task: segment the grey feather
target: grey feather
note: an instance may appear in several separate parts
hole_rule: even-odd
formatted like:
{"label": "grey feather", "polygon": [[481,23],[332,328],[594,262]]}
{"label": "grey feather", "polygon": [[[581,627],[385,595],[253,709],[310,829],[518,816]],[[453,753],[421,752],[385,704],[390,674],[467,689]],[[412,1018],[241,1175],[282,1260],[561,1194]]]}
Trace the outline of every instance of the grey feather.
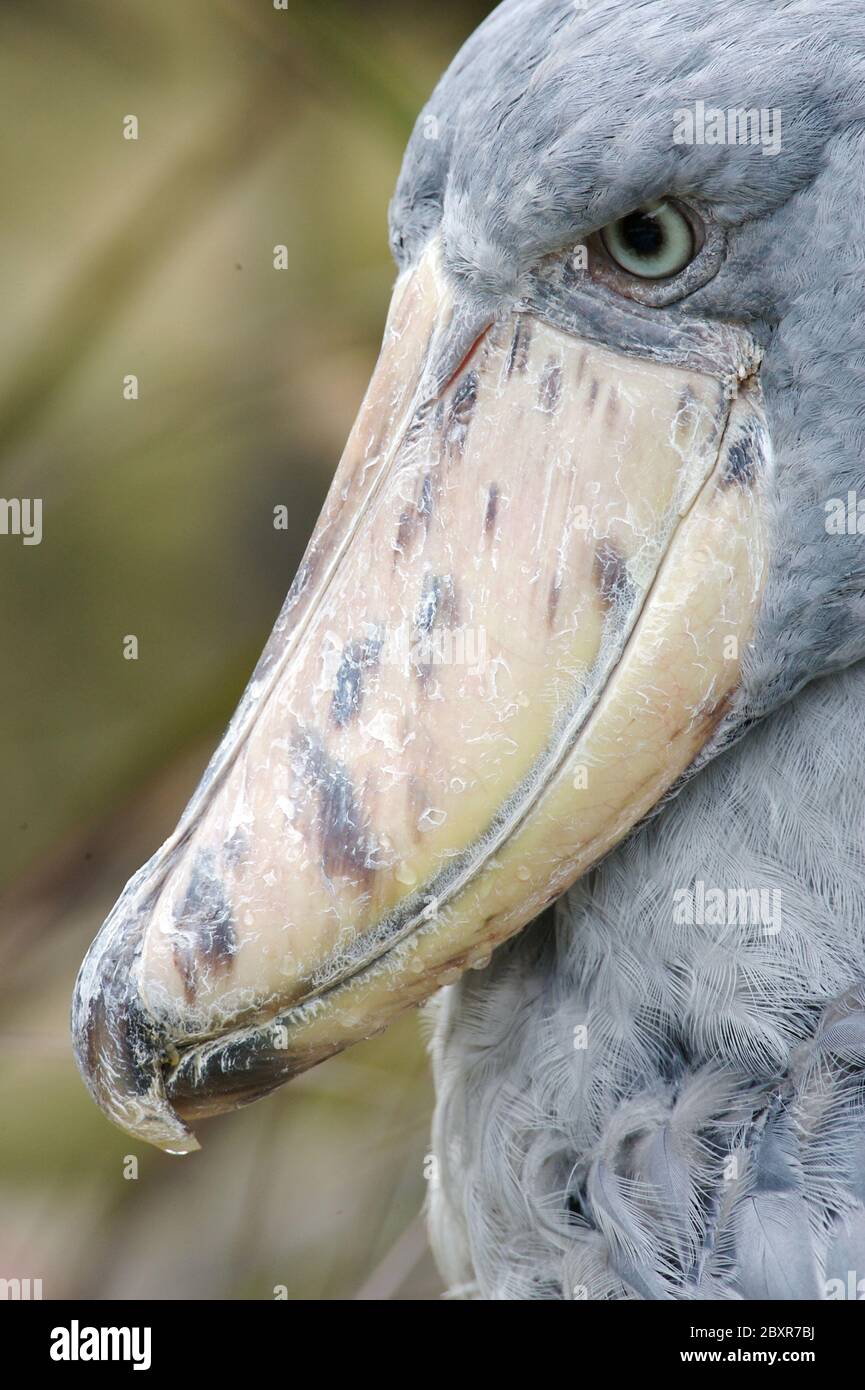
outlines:
{"label": "grey feather", "polygon": [[819,1297],[819,1282],[806,1202],[804,1176],[799,1156],[799,1142],[789,1110],[780,1106],[769,1117],[756,1152],[752,1157],[753,1175],[749,1191],[739,1200],[734,1217],[736,1248],[737,1285],[744,1298],[762,1300],[815,1299]]}

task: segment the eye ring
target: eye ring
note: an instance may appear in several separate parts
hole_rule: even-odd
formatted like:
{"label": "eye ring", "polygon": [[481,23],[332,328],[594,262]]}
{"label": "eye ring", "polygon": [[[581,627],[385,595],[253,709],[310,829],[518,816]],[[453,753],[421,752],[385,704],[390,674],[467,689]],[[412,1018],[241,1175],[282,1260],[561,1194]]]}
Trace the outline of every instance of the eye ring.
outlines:
{"label": "eye ring", "polygon": [[626,219],[627,214],[593,233],[587,240],[586,247],[588,254],[585,270],[590,278],[619,297],[631,300],[648,308],[663,308],[687,297],[706,284],[717,274],[726,257],[727,241],[726,231],[709,207],[696,207],[670,195],[665,195],[654,204],[641,204],[635,211],[664,202],[688,222],[693,240],[691,257],[678,272],[652,278],[624,269],[608,248],[609,228]]}
{"label": "eye ring", "polygon": [[680,273],[694,258],[698,250],[693,226],[683,211],[670,200],[663,199],[641,206],[600,230],[600,239],[609,257],[620,270],[639,279],[653,281],[670,278]]}

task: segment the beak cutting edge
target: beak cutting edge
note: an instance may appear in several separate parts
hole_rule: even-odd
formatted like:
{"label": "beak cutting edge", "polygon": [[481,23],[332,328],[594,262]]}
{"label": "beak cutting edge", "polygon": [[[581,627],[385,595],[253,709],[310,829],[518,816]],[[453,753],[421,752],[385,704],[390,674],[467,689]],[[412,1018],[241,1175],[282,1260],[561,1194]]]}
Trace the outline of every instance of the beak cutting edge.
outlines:
{"label": "beak cutting edge", "polygon": [[103,1109],[128,1132],[175,1152],[197,1147],[190,1124],[255,1098],[339,1049],[382,1029],[397,1013],[476,966],[621,840],[691,766],[731,706],[760,600],[765,561],[762,483],[771,460],[753,342],[743,330],[703,324],[695,334],[620,345],[585,317],[562,318],[566,292],[541,277],[530,297],[497,322],[466,310],[447,283],[436,241],[397,285],[379,362],[303,563],[234,719],[173,835],[127,887],[84,959],[72,1007],[76,1056],[87,1085]]}

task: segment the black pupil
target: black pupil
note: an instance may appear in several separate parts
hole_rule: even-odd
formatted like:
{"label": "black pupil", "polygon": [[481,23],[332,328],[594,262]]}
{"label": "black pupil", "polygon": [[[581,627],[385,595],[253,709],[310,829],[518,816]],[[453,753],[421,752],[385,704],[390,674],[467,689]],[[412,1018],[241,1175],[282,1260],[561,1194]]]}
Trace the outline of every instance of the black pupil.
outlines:
{"label": "black pupil", "polygon": [[651,214],[638,209],[621,220],[620,227],[623,241],[636,255],[646,258],[654,257],[664,245],[664,232],[657,219]]}

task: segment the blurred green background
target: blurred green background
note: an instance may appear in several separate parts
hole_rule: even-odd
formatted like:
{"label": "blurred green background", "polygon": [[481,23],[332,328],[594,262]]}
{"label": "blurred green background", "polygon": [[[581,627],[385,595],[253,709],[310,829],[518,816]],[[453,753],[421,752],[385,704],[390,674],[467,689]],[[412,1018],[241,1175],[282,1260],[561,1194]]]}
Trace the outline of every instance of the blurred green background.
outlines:
{"label": "blurred green background", "polygon": [[[292,1299],[430,1299],[441,1293],[420,1218],[432,1094],[417,1016],[308,1074],[269,1100],[206,1126],[202,1153],[182,1160],[131,1144],[88,1099],[71,1061],[67,1018],[73,980],[83,952],[127,878],[171,830],[241,692],[295,570],[375,359],[394,273],[387,246],[386,209],[412,122],[441,71],[491,5],[470,0],[291,1],[285,12],[262,0],[5,0],[0,10],[3,313],[0,317],[0,496],[43,498],[43,543],[0,535],[0,892],[0,1277],[42,1279],[44,1297],[269,1298],[280,1284]],[[273,506],[287,505],[292,529],[274,530]],[[123,376],[139,376],[139,400],[123,400]],[[290,269],[273,270],[274,245],[288,246]],[[138,116],[139,140],[123,139],[123,117]],[[138,637],[139,660],[124,660],[123,637]],[[123,1176],[128,1154],[138,1156],[138,1180]]]}

